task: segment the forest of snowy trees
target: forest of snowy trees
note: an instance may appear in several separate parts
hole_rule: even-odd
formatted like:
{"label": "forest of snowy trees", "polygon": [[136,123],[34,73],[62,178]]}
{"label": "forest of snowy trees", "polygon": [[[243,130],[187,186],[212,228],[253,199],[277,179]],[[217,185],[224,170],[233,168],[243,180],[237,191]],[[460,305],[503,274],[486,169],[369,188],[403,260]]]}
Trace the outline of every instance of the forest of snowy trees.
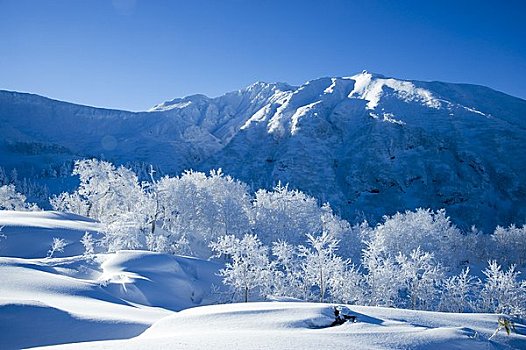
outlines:
{"label": "forest of snowy trees", "polygon": [[[96,239],[88,232],[81,240],[88,255],[98,252],[113,252],[123,249],[145,249],[158,252],[190,255],[206,259],[213,258],[226,263],[220,273],[224,282],[231,290],[229,300],[262,300],[266,298],[286,298],[457,312],[492,312],[520,315],[526,315],[526,282],[521,278],[519,270],[526,267],[526,227],[497,227],[492,234],[485,234],[474,228],[464,233],[452,223],[444,210],[418,209],[384,217],[383,221],[372,227],[367,221],[352,225],[335,214],[329,204],[321,204],[314,198],[279,183],[271,191],[261,189],[252,194],[247,185],[217,170],[206,174],[190,170],[177,177],[158,177],[152,169],[149,181],[140,181],[136,173],[125,167],[94,159],[76,161],[72,174],[79,177],[80,183],[75,191],[54,196],[50,200],[53,209],[82,215],[101,221],[106,229]],[[0,210],[35,210],[36,206],[25,204],[25,197],[16,192],[13,185],[0,186]],[[50,256],[60,248],[59,244],[50,251]]]}

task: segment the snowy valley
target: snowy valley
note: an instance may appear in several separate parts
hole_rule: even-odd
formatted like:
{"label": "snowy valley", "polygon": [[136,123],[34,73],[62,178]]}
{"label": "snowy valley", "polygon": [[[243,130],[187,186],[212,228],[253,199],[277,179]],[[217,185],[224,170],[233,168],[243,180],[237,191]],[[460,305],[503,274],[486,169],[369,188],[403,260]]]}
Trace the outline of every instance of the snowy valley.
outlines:
{"label": "snowy valley", "polygon": [[343,348],[351,344],[367,349],[526,349],[526,200],[526,101],[475,85],[397,80],[363,71],[355,76],[317,79],[296,87],[281,83],[260,83],[214,98],[196,95],[165,102],[139,113],[80,106],[28,94],[0,90],[0,348],[137,349],[264,349]]}

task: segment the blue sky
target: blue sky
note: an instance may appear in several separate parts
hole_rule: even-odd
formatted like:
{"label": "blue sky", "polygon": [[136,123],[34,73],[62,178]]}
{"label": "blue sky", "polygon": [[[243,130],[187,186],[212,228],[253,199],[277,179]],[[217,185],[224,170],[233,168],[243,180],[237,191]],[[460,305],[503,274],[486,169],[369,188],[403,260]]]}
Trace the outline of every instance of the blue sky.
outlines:
{"label": "blue sky", "polygon": [[146,0],[0,0],[0,89],[31,92],[62,100],[97,106],[134,110],[144,110],[161,101],[196,93],[215,96],[244,87],[256,81],[281,81],[297,84],[323,76],[342,76],[354,74],[364,69],[389,76],[407,79],[461,82],[484,85],[526,99],[526,1],[502,1],[370,1],[203,0],[174,1]]}

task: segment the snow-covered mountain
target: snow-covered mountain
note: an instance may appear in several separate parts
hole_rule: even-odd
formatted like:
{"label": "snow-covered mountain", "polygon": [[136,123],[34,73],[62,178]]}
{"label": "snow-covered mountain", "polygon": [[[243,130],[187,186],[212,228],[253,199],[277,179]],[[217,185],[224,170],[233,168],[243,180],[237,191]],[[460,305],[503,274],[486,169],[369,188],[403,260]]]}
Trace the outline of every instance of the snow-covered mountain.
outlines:
{"label": "snow-covered mountain", "polygon": [[25,176],[38,173],[45,166],[83,157],[100,156],[118,163],[143,162],[155,164],[167,172],[176,173],[189,168],[204,170],[221,167],[226,172],[257,188],[271,186],[280,180],[330,203],[346,218],[353,219],[359,212],[374,220],[383,215],[417,207],[445,208],[457,223],[468,225],[474,224],[490,231],[496,224],[523,223],[526,217],[526,101],[481,86],[435,82],[407,81],[364,72],[350,77],[324,78],[310,81],[298,87],[285,84],[256,83],[246,88],[215,98],[195,95],[162,103],[145,112],[136,113],[75,105],[28,94],[0,91],[0,165],[7,169],[15,167]]}

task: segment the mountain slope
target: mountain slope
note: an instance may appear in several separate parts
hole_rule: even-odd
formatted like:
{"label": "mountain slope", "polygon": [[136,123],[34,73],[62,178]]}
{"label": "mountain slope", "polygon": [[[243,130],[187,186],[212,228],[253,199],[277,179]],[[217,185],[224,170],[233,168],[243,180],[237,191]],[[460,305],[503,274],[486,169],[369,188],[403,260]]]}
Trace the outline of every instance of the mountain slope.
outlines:
{"label": "mountain slope", "polygon": [[207,167],[222,166],[225,171],[257,186],[268,186],[270,182],[280,180],[291,184],[335,205],[345,217],[352,218],[359,210],[375,219],[384,214],[420,206],[436,208],[445,207],[456,220],[467,225],[474,223],[485,228],[521,220],[525,217],[526,180],[524,173],[526,169],[526,102],[485,88],[453,84],[406,82],[364,73],[348,78],[319,79],[308,83],[283,97],[278,106],[269,104],[245,125],[232,141],[206,163]]}
{"label": "mountain slope", "polygon": [[316,79],[298,87],[281,84],[256,83],[244,89],[215,98],[196,95],[159,104],[147,112],[135,113],[74,105],[27,94],[0,91],[0,135],[4,141],[0,149],[0,163],[6,168],[17,167],[24,174],[36,173],[45,164],[91,156],[102,156],[118,163],[134,161],[155,164],[167,172],[176,173],[189,168],[204,170],[221,167],[228,173],[255,187],[269,187],[280,180],[330,203],[345,217],[352,220],[359,212],[374,221],[382,215],[417,207],[446,208],[455,221],[466,226],[473,224],[490,231],[496,224],[523,223],[526,213],[526,101],[484,87],[472,85],[398,80],[364,72],[350,77]]}

